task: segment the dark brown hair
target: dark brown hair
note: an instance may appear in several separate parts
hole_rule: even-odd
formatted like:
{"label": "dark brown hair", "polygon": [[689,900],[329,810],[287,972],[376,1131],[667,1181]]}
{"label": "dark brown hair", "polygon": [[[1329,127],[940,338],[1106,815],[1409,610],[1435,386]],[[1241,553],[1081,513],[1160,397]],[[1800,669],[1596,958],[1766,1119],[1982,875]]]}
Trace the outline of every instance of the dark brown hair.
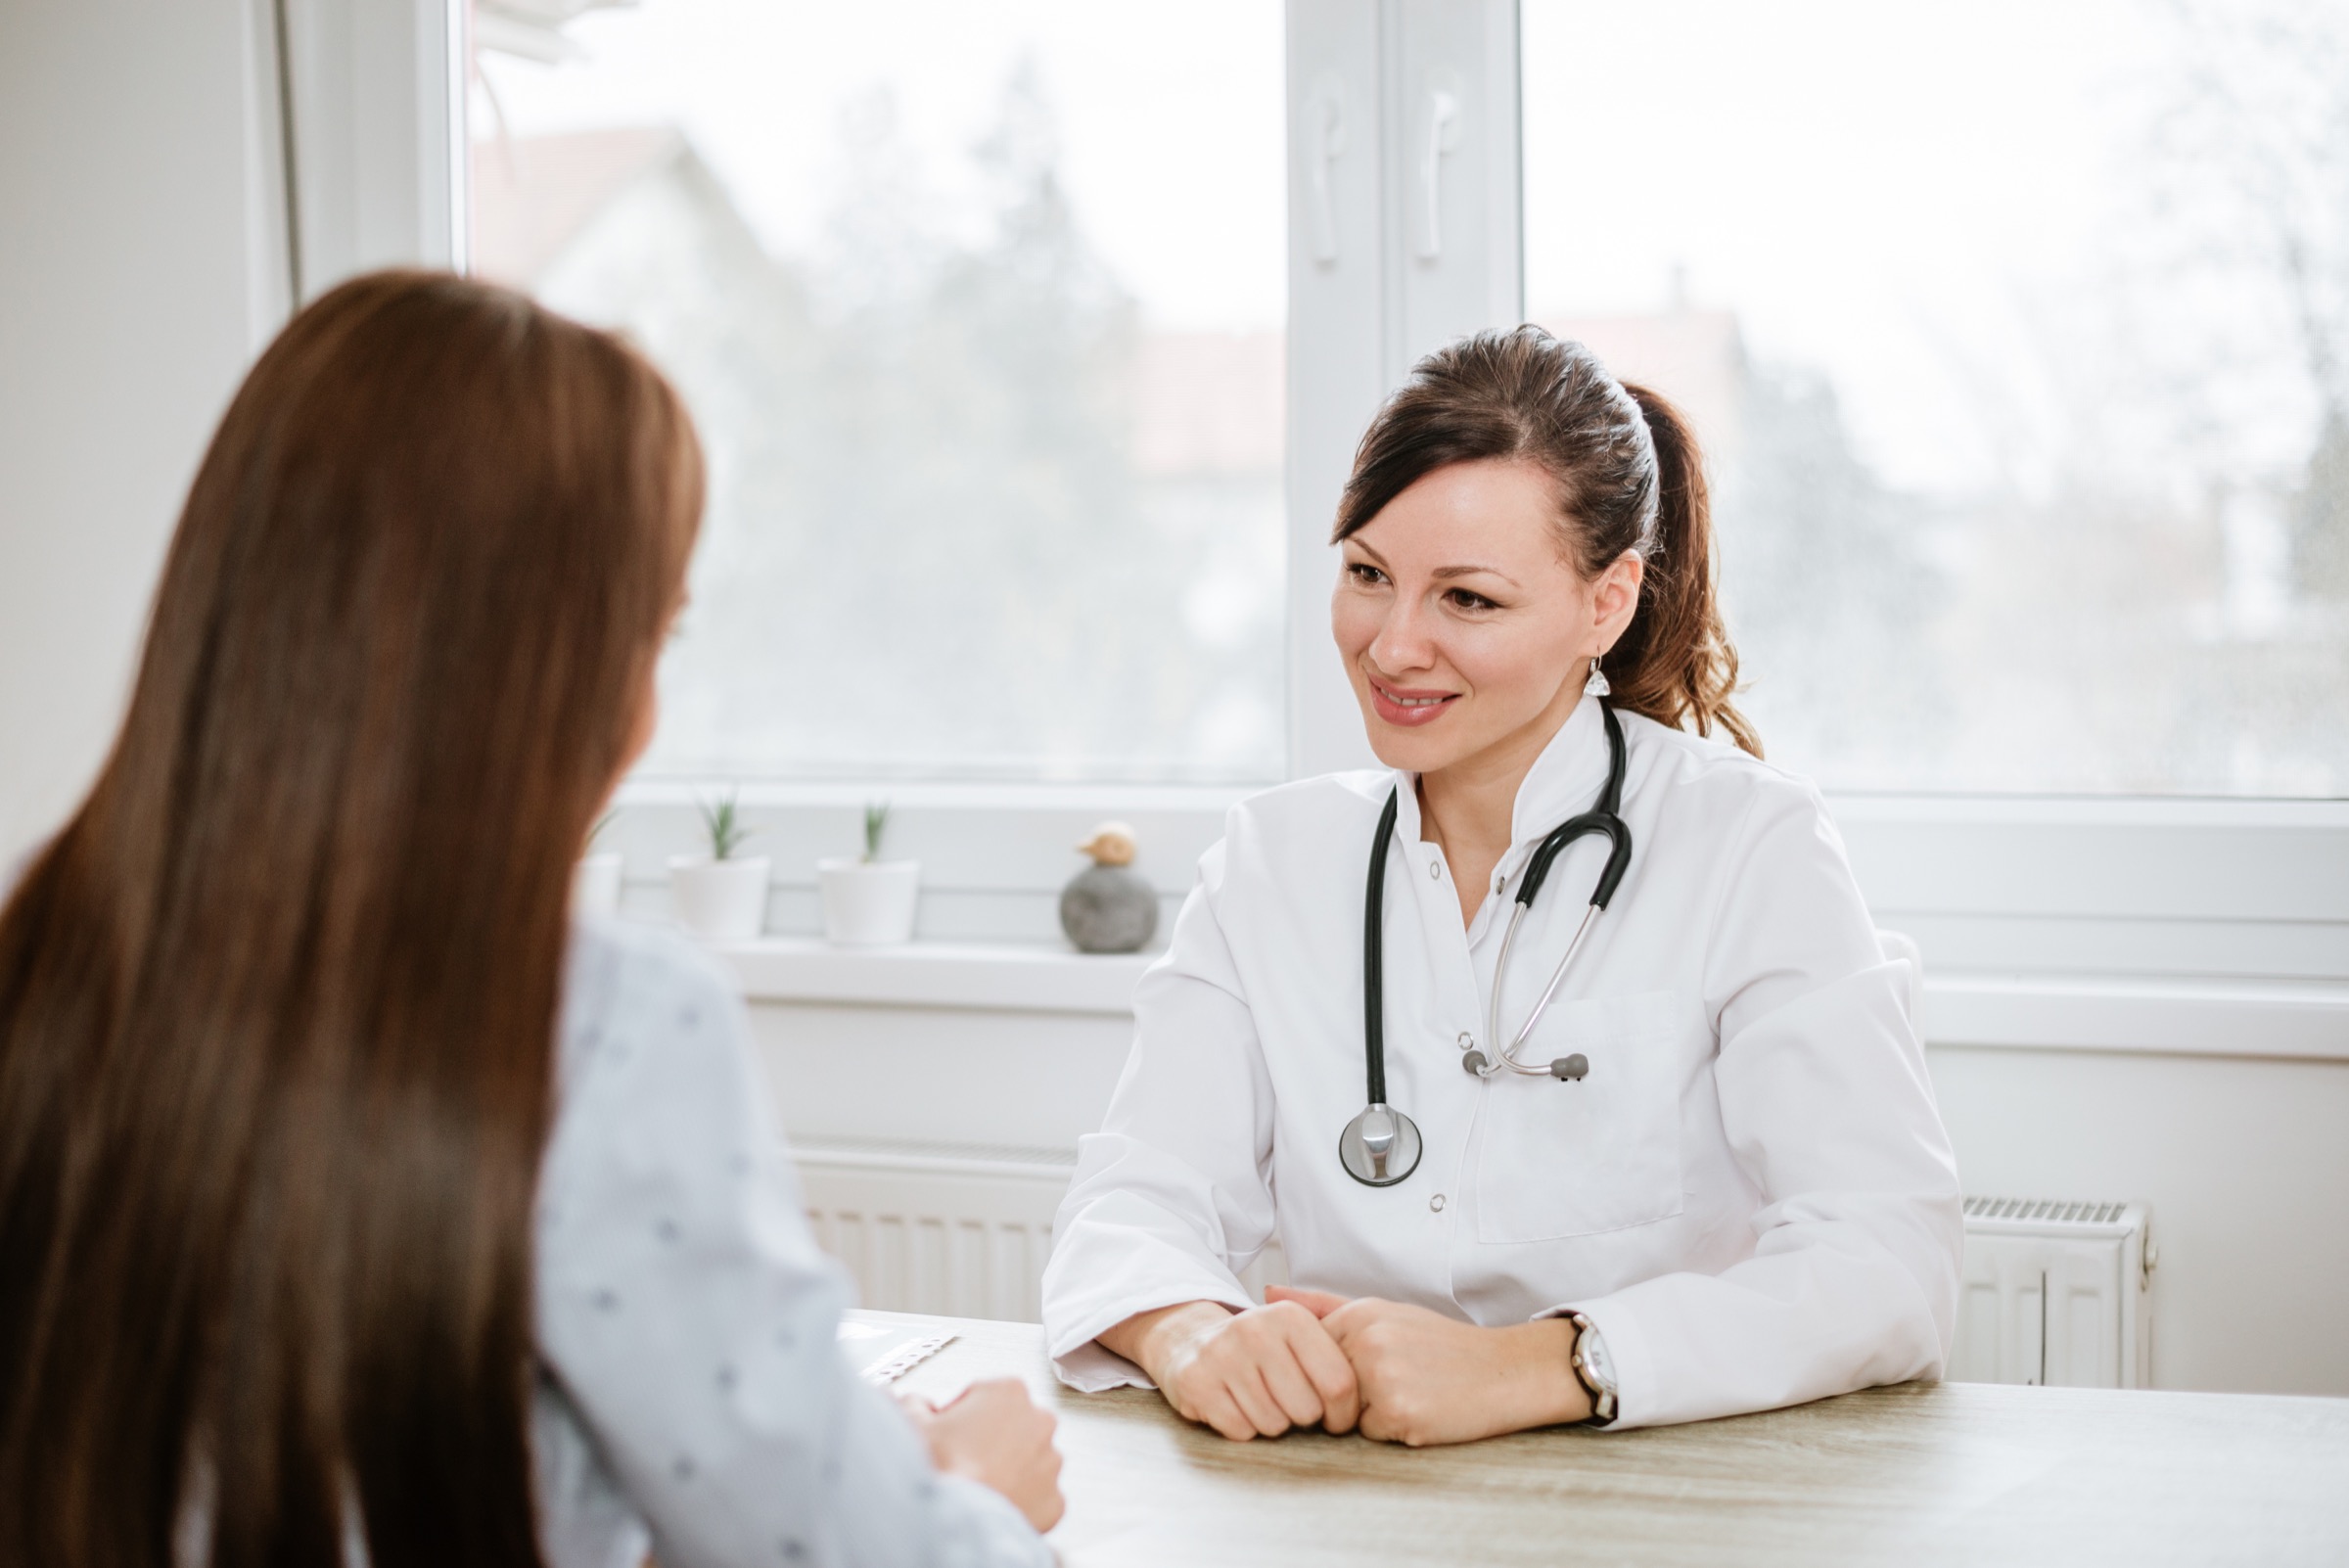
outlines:
{"label": "dark brown hair", "polygon": [[1644,388],[1619,383],[1588,348],[1529,325],[1465,338],[1423,358],[1376,416],[1359,443],[1332,535],[1333,543],[1362,529],[1404,490],[1437,469],[1473,461],[1527,461],[1541,466],[1558,484],[1560,537],[1578,573],[1591,578],[1629,550],[1644,560],[1644,575],[1635,619],[1602,663],[1618,707],[1708,735],[1717,722],[1744,751],[1761,756],[1759,737],[1731,702],[1739,664],[1717,606],[1709,496],[1697,444],[1684,420],[1664,397]]}
{"label": "dark brown hair", "polygon": [[345,1529],[361,1530],[373,1567],[537,1563],[529,1439],[532,1198],[545,1135],[571,867],[627,747],[637,695],[675,602],[701,508],[701,458],[680,401],[637,352],[508,293],[441,275],[394,272],[346,283],[301,312],[260,358],[215,433],[170,545],[125,723],[95,786],[0,912],[0,1563],[57,1568],[168,1568],[177,1533],[199,1526],[211,1568],[343,1563]]}

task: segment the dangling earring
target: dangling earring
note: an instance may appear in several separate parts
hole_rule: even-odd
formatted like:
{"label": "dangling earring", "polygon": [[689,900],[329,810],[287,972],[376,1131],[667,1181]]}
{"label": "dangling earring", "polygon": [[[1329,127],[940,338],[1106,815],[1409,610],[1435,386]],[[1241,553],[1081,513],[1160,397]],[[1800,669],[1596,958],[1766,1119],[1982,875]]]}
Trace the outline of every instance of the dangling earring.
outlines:
{"label": "dangling earring", "polygon": [[1589,669],[1585,688],[1585,695],[1603,698],[1611,693],[1611,686],[1601,668],[1599,657],[1593,656],[1589,662]]}

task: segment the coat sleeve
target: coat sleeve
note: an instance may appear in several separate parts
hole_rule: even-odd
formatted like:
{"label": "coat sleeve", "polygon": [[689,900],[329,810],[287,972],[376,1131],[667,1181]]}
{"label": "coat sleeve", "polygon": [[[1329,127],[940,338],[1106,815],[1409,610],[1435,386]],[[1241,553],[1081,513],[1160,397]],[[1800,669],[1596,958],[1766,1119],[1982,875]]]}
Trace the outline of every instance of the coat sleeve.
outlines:
{"label": "coat sleeve", "polygon": [[848,1285],[815,1242],[749,1044],[747,1016],[728,977],[702,953],[644,935],[604,952],[603,973],[576,958],[567,1009],[562,1098],[540,1177],[535,1315],[541,1360],[622,1492],[649,1525],[656,1556],[669,1568],[748,1568],[748,1564],[934,1564],[945,1568],[1041,1568],[1052,1554],[1006,1500],[979,1486],[935,1472],[918,1435],[890,1399],[855,1375],[836,1343]]}
{"label": "coat sleeve", "polygon": [[1149,1383],[1141,1370],[1093,1342],[1096,1335],[1138,1313],[1193,1300],[1213,1300],[1239,1310],[1254,1304],[1237,1277],[1274,1234],[1274,1207],[1268,1176],[1272,1137],[1272,1093],[1252,1015],[1215,908],[1224,856],[1220,844],[1202,859],[1200,877],[1178,915],[1168,953],[1144,973],[1135,993],[1135,1038],[1100,1132],[1080,1139],[1078,1170],[1056,1219],[1054,1247],[1042,1284],[1042,1311],[1048,1346],[1062,1381],[1086,1391]]}
{"label": "coat sleeve", "polygon": [[1705,988],[1720,1041],[1714,1071],[1723,1127],[1736,1161],[1760,1194],[1752,1257],[1717,1274],[1675,1272],[1553,1311],[1582,1313],[1601,1331],[1618,1379],[1619,1428],[1678,1422],[1790,1405],[1873,1385],[1940,1375],[1953,1340],[1962,1238],[1960,1186],[1907,1000],[1906,964],[1886,961],[1839,841],[1814,790],[1777,778],[1746,816],[1707,947]]}

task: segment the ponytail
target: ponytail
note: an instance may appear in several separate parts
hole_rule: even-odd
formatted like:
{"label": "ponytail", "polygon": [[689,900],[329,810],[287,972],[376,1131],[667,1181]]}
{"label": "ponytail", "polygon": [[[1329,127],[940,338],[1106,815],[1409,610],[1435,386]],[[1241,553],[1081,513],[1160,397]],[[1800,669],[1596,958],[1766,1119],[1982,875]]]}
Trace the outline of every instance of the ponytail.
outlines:
{"label": "ponytail", "polygon": [[1626,383],[1623,390],[1637,405],[1652,438],[1658,482],[1656,520],[1645,557],[1637,613],[1603,664],[1618,706],[1676,728],[1688,721],[1701,736],[1718,724],[1738,747],[1759,758],[1763,748],[1753,726],[1732,704],[1740,662],[1718,608],[1709,490],[1697,445],[1684,418],[1666,398],[1645,387]]}
{"label": "ponytail", "polygon": [[1530,325],[1464,338],[1425,357],[1362,436],[1340,505],[1332,542],[1356,532],[1418,479],[1453,463],[1522,459],[1542,466],[1560,486],[1560,540],[1584,578],[1593,577],[1628,551],[1645,564],[1638,606],[1624,634],[1601,662],[1618,708],[1708,736],[1718,724],[1736,745],[1758,758],[1763,750],[1754,728],[1732,704],[1739,663],[1718,609],[1708,490],[1696,441],[1680,413],[1661,394],[1618,382],[1589,349]]}

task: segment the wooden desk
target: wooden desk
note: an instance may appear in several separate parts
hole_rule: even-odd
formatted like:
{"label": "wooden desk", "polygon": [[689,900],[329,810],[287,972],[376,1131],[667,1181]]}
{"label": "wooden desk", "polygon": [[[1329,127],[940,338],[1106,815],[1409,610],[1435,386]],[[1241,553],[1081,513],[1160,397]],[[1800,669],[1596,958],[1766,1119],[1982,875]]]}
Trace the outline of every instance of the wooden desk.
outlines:
{"label": "wooden desk", "polygon": [[1185,1564],[1385,1568],[1429,1564],[2349,1564],[2349,1400],[1942,1384],[1878,1389],[1792,1409],[1686,1426],[1610,1434],[1566,1428],[1418,1452],[1313,1431],[1238,1445],[1178,1420],[1153,1392],[1078,1395],[1054,1382],[1036,1325],[857,1313],[876,1322],[945,1321],[962,1336],[898,1385],[939,1400],[980,1377],[1018,1375],[1058,1410],[1068,1516],[1051,1538],[1069,1568]]}

